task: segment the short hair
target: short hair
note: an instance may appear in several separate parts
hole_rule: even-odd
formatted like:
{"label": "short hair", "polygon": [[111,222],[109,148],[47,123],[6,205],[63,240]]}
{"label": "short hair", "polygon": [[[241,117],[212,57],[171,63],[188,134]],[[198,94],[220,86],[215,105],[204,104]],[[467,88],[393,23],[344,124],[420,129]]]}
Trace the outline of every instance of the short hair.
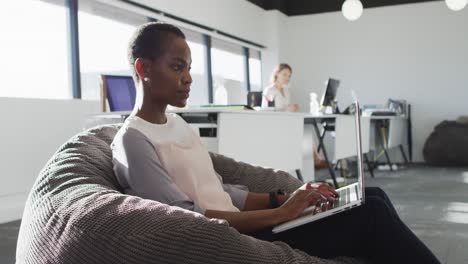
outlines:
{"label": "short hair", "polygon": [[278,73],[285,69],[288,69],[292,74],[292,68],[289,64],[285,63],[280,63],[273,71],[272,73],[271,80],[273,83],[276,82]]}
{"label": "short hair", "polygon": [[133,73],[134,82],[139,82],[139,78],[134,66],[135,62],[138,58],[143,58],[152,60],[156,60],[164,54],[165,50],[165,44],[168,39],[172,35],[185,39],[185,35],[180,29],[173,25],[160,22],[151,22],[140,25],[136,30],[130,40],[128,48],[128,60]]}

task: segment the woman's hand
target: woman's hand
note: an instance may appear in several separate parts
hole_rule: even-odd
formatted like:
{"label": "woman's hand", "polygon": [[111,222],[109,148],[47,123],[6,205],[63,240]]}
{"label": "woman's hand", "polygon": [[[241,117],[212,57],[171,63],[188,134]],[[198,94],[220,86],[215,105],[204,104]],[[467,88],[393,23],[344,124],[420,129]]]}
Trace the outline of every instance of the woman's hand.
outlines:
{"label": "woman's hand", "polygon": [[335,202],[339,197],[339,195],[335,190],[335,189],[326,183],[307,183],[302,186],[305,186],[305,189],[314,190],[318,191],[320,193],[326,197],[327,197],[327,201],[331,202]]}
{"label": "woman's hand", "polygon": [[299,189],[306,190],[313,190],[318,192],[325,197],[327,202],[331,203],[335,202],[339,197],[339,194],[332,187],[325,183],[312,183],[308,182],[310,183],[306,183],[299,188]]}
{"label": "woman's hand", "polygon": [[307,207],[311,206],[315,206],[313,213],[317,213],[325,211],[331,209],[336,201],[339,197],[339,194],[331,187],[325,183],[306,183],[293,193],[287,196],[288,199],[282,203],[279,204],[283,205],[279,208],[282,215],[282,220],[287,221],[299,217],[304,211]]}
{"label": "woman's hand", "polygon": [[241,233],[247,234],[271,227],[296,218],[303,214],[305,209],[312,205],[316,206],[313,213],[325,211],[332,208],[334,200],[339,196],[332,188],[325,184],[320,184],[306,183],[290,195],[278,195],[278,201],[281,206],[274,209],[269,209],[269,196],[266,194],[249,193],[246,200],[244,211],[240,212],[233,212],[210,210],[205,210],[205,216],[209,218],[217,218],[226,220]]}
{"label": "woman's hand", "polygon": [[298,104],[293,104],[289,105],[286,109],[287,112],[297,112],[299,111],[299,107]]}
{"label": "woman's hand", "polygon": [[316,190],[308,189],[302,189],[300,188],[293,193],[292,193],[289,199],[281,205],[278,209],[278,213],[280,216],[280,223],[285,222],[296,218],[303,214],[305,209],[310,206],[315,205],[317,210],[313,212],[324,211],[328,210],[327,202],[327,198]]}

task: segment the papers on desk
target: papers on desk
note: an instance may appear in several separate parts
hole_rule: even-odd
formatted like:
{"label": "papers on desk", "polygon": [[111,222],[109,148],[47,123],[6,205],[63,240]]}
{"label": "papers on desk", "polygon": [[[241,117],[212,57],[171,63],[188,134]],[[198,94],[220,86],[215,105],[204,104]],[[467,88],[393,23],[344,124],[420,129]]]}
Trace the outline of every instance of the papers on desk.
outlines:
{"label": "papers on desk", "polygon": [[394,111],[389,109],[380,109],[376,108],[378,109],[365,109],[362,114],[364,116],[397,116],[397,112]]}
{"label": "papers on desk", "polygon": [[227,110],[254,110],[253,108],[247,105],[237,104],[220,105],[216,104],[210,104],[206,105],[201,105],[197,108],[202,109],[210,109]]}
{"label": "papers on desk", "polygon": [[268,112],[272,112],[276,111],[276,108],[274,107],[262,107],[258,106],[253,108],[258,111]]}

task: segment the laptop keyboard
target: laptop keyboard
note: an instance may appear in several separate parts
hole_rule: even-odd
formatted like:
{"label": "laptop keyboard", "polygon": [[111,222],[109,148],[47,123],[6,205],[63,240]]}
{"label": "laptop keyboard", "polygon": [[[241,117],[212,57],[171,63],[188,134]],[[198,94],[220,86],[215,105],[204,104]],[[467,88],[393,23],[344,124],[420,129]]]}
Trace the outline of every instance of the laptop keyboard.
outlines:
{"label": "laptop keyboard", "polygon": [[350,203],[350,188],[346,188],[338,192],[340,196],[339,200],[334,204],[334,208],[337,207],[339,207],[347,204]]}
{"label": "laptop keyboard", "polygon": [[334,204],[333,208],[340,207],[355,201],[359,199],[358,185],[355,185],[354,188],[345,188],[341,190],[337,191],[339,193],[340,197],[336,203]]}
{"label": "laptop keyboard", "polygon": [[[358,189],[358,185],[355,185],[353,189],[353,187],[343,188],[340,190],[336,190],[340,196],[340,198],[336,201],[331,209],[343,206],[356,201],[360,199]],[[315,210],[315,206],[310,206],[304,210],[304,215],[312,212]]]}

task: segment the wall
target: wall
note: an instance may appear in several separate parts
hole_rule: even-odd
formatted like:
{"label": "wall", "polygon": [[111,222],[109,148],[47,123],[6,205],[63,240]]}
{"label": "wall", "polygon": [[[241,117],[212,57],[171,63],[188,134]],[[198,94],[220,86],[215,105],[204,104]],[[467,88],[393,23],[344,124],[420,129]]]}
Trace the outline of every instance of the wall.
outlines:
{"label": "wall", "polygon": [[0,112],[3,113],[0,138],[0,166],[2,186],[0,190],[0,223],[20,218],[27,195],[37,175],[55,151],[67,140],[82,129],[86,116],[99,111],[99,103],[94,101],[26,99],[12,98],[0,98]]}
{"label": "wall", "polygon": [[184,0],[138,0],[135,1],[173,15],[210,27],[221,30],[230,34],[261,44],[265,44],[266,34],[264,26],[261,22],[266,13],[260,8],[246,1],[230,0],[200,0],[196,1]]}
{"label": "wall", "polygon": [[340,12],[292,17],[283,25],[281,38],[280,60],[290,62],[294,71],[292,79],[292,100],[300,103],[301,109],[308,111],[308,93],[315,92],[321,95],[325,87],[324,82],[329,76],[342,79],[338,99],[340,106],[344,107],[351,102],[350,89],[355,90],[362,104],[383,104],[389,97],[397,99],[402,98],[407,99],[412,105],[413,113],[414,157],[416,161],[422,161],[422,149],[425,140],[436,124],[445,119],[454,119],[461,115],[468,114],[467,100],[468,96],[468,22],[468,7],[460,12],[450,11],[442,1],[428,3],[403,5],[381,8],[365,9],[363,16],[355,22],[346,21]]}
{"label": "wall", "polygon": [[262,45],[268,48],[262,51],[262,78],[263,86],[268,85],[271,71],[279,62],[278,58],[279,48],[280,25],[285,23],[287,16],[276,10],[266,11],[259,7],[246,1],[232,0],[197,0],[195,6],[194,1],[186,0],[135,0],[138,2],[170,14],[175,15],[193,22],[220,30],[230,34]]}

